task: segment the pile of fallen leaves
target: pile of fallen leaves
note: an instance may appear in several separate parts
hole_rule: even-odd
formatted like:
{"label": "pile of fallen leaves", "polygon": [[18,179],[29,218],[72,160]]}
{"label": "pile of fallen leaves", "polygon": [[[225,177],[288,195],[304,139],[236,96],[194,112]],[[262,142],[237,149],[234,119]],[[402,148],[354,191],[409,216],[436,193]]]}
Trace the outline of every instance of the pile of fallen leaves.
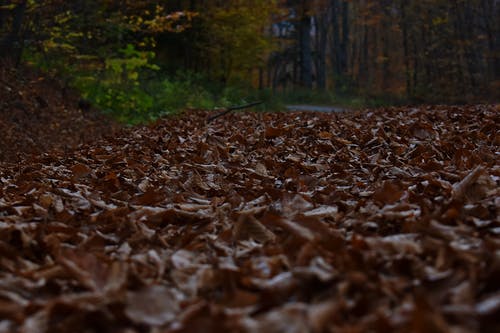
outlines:
{"label": "pile of fallen leaves", "polygon": [[114,132],[119,127],[109,119],[92,110],[81,110],[78,105],[79,99],[78,95],[66,88],[63,83],[27,67],[16,68],[9,62],[0,62],[0,161],[16,161],[28,154],[39,154],[54,149],[66,150],[76,147],[79,143],[92,141]]}
{"label": "pile of fallen leaves", "polygon": [[3,165],[0,177],[0,332],[298,332],[499,332],[500,305],[499,136],[500,112],[493,106],[374,110],[347,114],[286,113],[235,113],[206,124],[206,112],[193,112],[64,154],[51,153],[21,165]]}

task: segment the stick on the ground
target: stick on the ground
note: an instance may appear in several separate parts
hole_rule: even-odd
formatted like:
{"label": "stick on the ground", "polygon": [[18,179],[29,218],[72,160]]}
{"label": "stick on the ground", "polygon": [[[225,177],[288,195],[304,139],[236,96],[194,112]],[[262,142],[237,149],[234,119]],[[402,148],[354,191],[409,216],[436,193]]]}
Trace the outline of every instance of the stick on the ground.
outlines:
{"label": "stick on the ground", "polygon": [[209,117],[207,120],[207,123],[209,123],[214,120],[232,111],[237,110],[244,109],[252,107],[259,105],[263,103],[263,101],[256,101],[258,102],[253,102],[248,104],[237,106],[230,107],[223,109],[225,110],[221,112]]}

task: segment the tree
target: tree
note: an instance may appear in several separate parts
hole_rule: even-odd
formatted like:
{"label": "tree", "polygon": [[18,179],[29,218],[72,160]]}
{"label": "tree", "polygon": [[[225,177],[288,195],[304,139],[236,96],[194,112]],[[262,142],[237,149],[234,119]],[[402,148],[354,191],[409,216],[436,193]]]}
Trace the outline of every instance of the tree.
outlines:
{"label": "tree", "polygon": [[[325,87],[334,87],[336,93],[346,92],[373,95],[403,96],[418,100],[464,101],[475,97],[495,96],[500,84],[500,60],[499,0],[456,0],[452,1],[438,0],[381,0],[316,0],[307,2],[307,11],[303,11],[304,2],[296,0],[285,2],[291,14],[284,19],[295,25],[296,32],[294,45],[283,43],[282,52],[273,55],[270,73],[277,73],[281,78],[288,76],[287,72],[296,73],[290,68],[300,68],[300,80],[293,80],[297,85],[304,86],[304,78],[309,78],[307,65],[309,52],[306,29],[314,40],[311,52],[315,64],[312,75],[316,80],[316,87],[321,90]],[[304,14],[312,16],[313,25],[309,26]],[[272,82],[283,85],[287,82],[278,78]],[[294,48],[298,51],[294,54],[289,51]],[[325,78],[325,73],[333,73]]]}
{"label": "tree", "polygon": [[2,32],[0,43],[0,57],[9,57],[18,62],[21,56],[23,46],[23,42],[21,34],[27,6],[27,1],[7,2],[9,1],[0,1],[0,32]]}
{"label": "tree", "polygon": [[279,8],[277,1],[252,0],[240,0],[223,2],[212,0],[206,1],[192,0],[190,1],[180,1],[166,6],[172,11],[183,11],[188,9],[197,13],[192,22],[192,26],[187,30],[180,33],[164,32],[159,38],[158,50],[160,61],[165,64],[174,71],[179,68],[189,71],[201,72],[223,85],[233,81],[258,81],[259,73],[266,63],[267,58],[273,49],[273,40],[269,33],[269,29],[273,15],[277,15]]}
{"label": "tree", "polygon": [[301,9],[299,25],[299,39],[300,61],[301,85],[306,88],[312,89],[313,74],[312,61],[312,50],[311,27],[311,17],[305,4],[308,2],[302,1],[303,6]]}
{"label": "tree", "polygon": [[204,32],[196,45],[204,55],[209,57],[210,61],[209,67],[213,77],[218,77],[220,82],[225,83],[234,78],[241,79],[264,64],[267,56],[272,49],[271,38],[265,34],[266,29],[270,24],[272,15],[277,9],[275,1],[255,0],[250,1],[240,0],[228,2],[218,5],[208,6],[199,11],[199,27]]}

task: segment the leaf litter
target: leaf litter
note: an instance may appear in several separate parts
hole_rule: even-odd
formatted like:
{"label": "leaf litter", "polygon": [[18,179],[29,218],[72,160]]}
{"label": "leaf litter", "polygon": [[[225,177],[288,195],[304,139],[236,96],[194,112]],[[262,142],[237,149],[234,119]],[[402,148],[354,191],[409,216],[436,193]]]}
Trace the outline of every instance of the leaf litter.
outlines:
{"label": "leaf litter", "polygon": [[500,115],[494,106],[480,105],[465,107],[392,108],[340,114],[294,113],[234,113],[206,125],[207,111],[192,112],[145,127],[126,130],[108,140],[84,145],[64,153],[55,151],[15,164],[3,163],[0,172],[0,332],[249,332],[498,332],[500,309],[499,131]]}

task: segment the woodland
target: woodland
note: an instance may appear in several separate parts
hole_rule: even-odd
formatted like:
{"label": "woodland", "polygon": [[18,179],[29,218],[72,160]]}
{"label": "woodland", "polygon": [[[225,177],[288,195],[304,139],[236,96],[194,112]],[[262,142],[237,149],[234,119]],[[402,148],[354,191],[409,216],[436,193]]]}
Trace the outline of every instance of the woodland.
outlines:
{"label": "woodland", "polygon": [[[154,333],[210,332],[289,333],[425,332],[458,333],[500,331],[500,106],[498,102],[500,87],[500,2],[496,0],[312,0],[308,1],[124,0],[0,0],[0,333],[63,333],[67,332]],[[342,112],[314,112],[314,105],[330,106]],[[285,108],[293,103],[311,111],[291,111]]]}

